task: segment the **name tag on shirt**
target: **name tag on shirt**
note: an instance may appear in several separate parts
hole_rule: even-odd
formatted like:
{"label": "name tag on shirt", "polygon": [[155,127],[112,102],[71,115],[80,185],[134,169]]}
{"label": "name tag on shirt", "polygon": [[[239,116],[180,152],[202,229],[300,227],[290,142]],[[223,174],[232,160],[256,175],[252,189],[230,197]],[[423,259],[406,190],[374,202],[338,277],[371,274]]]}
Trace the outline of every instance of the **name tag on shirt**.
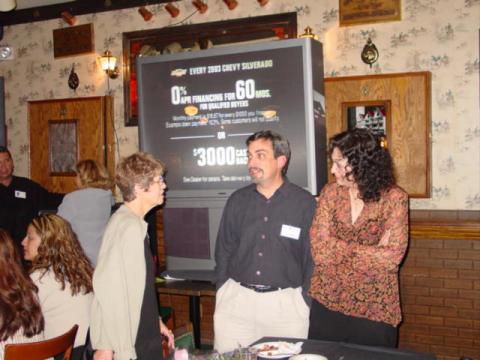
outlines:
{"label": "name tag on shirt", "polygon": [[26,192],[17,190],[15,190],[15,197],[18,198],[26,199],[26,196],[27,198]]}
{"label": "name tag on shirt", "polygon": [[286,237],[291,239],[298,240],[300,236],[301,229],[297,227],[292,226],[283,224],[281,230],[280,236]]}

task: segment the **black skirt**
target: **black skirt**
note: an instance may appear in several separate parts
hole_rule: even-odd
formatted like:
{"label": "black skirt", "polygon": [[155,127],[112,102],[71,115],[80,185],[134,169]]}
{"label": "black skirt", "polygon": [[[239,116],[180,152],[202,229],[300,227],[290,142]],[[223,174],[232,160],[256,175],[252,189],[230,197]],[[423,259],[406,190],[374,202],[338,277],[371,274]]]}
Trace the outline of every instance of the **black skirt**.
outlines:
{"label": "black skirt", "polygon": [[158,302],[154,279],[155,269],[154,263],[149,245],[148,234],[144,242],[144,248],[146,267],[146,279],[145,290],[141,310],[140,321],[135,344],[135,348],[138,360],[163,360],[162,343],[162,337],[160,332]]}
{"label": "black skirt", "polygon": [[397,343],[397,328],[389,324],[352,316],[346,315],[342,313],[330,310],[320,303],[313,299],[310,314],[310,325],[308,338],[315,340],[335,341],[359,344],[361,345],[391,347],[396,347]]}

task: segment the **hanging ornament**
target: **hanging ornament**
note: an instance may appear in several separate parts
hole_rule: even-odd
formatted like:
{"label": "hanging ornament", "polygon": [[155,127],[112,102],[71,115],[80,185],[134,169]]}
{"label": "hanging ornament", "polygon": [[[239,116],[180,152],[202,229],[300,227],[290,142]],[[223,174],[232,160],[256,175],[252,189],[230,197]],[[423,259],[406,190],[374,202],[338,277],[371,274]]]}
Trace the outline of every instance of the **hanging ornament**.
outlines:
{"label": "hanging ornament", "polygon": [[375,45],[369,37],[367,41],[367,42],[363,49],[361,54],[361,58],[364,63],[369,64],[372,68],[372,64],[376,62],[378,60],[379,54],[379,53]]}
{"label": "hanging ornament", "polygon": [[304,33],[300,35],[299,34],[299,38],[310,38],[316,40],[318,40],[318,36],[314,33],[313,32],[312,28],[309,26],[308,26],[304,29]]}
{"label": "hanging ornament", "polygon": [[72,90],[76,91],[79,85],[79,78],[74,69],[74,65],[73,63],[72,67],[68,80],[68,85]]}

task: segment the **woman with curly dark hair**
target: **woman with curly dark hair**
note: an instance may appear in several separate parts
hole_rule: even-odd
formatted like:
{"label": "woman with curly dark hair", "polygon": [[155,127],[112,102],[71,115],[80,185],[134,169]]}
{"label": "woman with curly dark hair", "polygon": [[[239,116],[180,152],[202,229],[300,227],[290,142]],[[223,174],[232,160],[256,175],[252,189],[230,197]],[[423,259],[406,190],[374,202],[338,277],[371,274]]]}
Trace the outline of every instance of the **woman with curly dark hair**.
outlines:
{"label": "woman with curly dark hair", "polygon": [[408,241],[408,196],[402,189],[395,185],[391,158],[388,151],[371,132],[365,129],[355,129],[332,136],[329,147],[332,164],[331,171],[336,181],[326,185],[319,196],[315,217],[310,231],[312,256],[314,260],[314,268],[311,280],[310,294],[313,299],[310,324],[309,338],[314,339],[350,342],[359,344],[395,347],[397,340],[397,327],[401,320],[398,280],[399,266],[406,252]]}
{"label": "woman with curly dark hair", "polygon": [[33,262],[30,271],[30,276],[39,289],[38,293],[42,310],[45,320],[45,338],[49,339],[60,335],[71,329],[74,324],[78,324],[79,328],[76,337],[72,359],[80,359],[82,354],[90,319],[90,309],[93,296],[92,279],[93,269],[69,223],[59,216],[52,214],[35,217],[27,229],[27,234],[22,242],[25,259]]}
{"label": "woman with curly dark hair", "polygon": [[0,337],[0,359],[4,359],[4,346],[7,344],[33,342],[43,340],[43,336],[44,320],[37,295],[37,289],[24,270],[17,249],[8,233],[0,228]]}

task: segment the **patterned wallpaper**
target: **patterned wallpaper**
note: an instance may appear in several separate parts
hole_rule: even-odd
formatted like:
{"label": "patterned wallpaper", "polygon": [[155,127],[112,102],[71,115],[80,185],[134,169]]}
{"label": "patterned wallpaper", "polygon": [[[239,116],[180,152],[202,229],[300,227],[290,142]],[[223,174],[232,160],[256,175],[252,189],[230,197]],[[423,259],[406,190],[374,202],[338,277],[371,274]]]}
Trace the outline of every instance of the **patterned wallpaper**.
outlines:
{"label": "patterned wallpaper", "polygon": [[[0,76],[5,76],[7,122],[10,148],[14,156],[17,175],[29,176],[29,139],[27,119],[27,101],[80,96],[100,96],[108,93],[106,77],[99,67],[98,58],[107,47],[119,58],[122,53],[122,32],[158,28],[179,24],[188,24],[297,11],[300,34],[306,26],[311,26],[324,45],[325,76],[338,76],[419,71],[432,71],[432,199],[412,200],[412,209],[437,209],[480,210],[480,123],[479,94],[479,50],[480,0],[402,0],[402,21],[344,27],[338,27],[338,0],[272,0],[264,7],[260,7],[256,0],[240,0],[237,9],[229,11],[222,0],[207,0],[209,8],[205,14],[196,13],[191,1],[183,0],[177,3],[181,12],[179,17],[172,19],[161,4],[147,7],[155,16],[146,23],[135,8],[77,17],[77,25],[93,22],[96,53],[60,59],[53,59],[52,29],[69,26],[59,19],[5,27],[3,43],[14,46],[15,56],[14,60],[0,62]],[[120,155],[125,156],[138,148],[137,127],[123,127],[123,80],[121,76],[115,80],[110,80],[110,90],[115,98],[115,120]],[[380,52],[380,60],[371,68],[362,62],[359,55],[368,37],[372,38]],[[76,93],[68,88],[67,81],[73,63],[81,83]]]}

